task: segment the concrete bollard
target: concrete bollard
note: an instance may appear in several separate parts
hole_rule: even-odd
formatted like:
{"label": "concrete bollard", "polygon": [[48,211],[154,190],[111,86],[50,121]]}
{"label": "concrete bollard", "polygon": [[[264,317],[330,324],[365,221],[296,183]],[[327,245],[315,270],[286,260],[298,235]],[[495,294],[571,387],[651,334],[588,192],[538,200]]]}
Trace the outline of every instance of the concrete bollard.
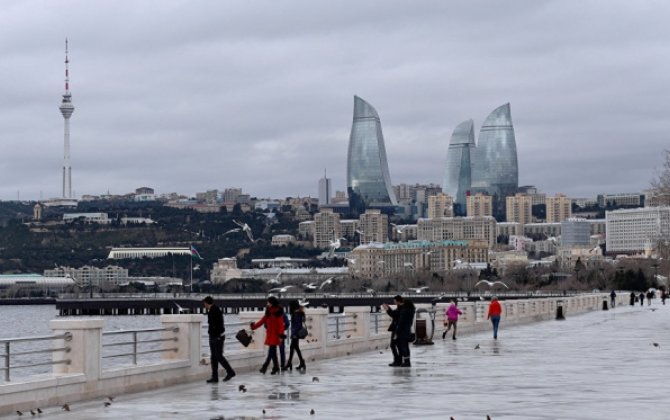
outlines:
{"label": "concrete bollard", "polygon": [[605,297],[602,302],[602,309],[603,311],[607,311],[609,309],[608,306],[607,298]]}
{"label": "concrete bollard", "polygon": [[556,320],[565,320],[565,317],[563,311],[563,302],[564,301],[560,300],[557,302],[556,313]]}

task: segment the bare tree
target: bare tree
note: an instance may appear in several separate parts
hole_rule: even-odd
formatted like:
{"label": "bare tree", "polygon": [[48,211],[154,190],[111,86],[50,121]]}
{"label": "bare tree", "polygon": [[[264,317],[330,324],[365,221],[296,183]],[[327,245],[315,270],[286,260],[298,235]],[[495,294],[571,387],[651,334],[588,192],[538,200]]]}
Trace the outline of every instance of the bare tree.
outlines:
{"label": "bare tree", "polygon": [[650,184],[652,191],[652,195],[649,199],[652,206],[666,206],[670,205],[670,149],[666,149],[664,152],[664,160],[662,166],[656,169],[656,173]]}

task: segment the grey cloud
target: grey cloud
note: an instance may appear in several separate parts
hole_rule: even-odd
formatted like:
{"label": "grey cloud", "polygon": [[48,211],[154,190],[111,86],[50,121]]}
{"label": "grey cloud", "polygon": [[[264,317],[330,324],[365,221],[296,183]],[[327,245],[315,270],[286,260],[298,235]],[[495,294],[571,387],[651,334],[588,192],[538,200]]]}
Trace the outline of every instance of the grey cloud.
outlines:
{"label": "grey cloud", "polygon": [[6,2],[0,18],[0,78],[3,82],[0,129],[2,147],[0,199],[14,199],[18,189],[25,199],[59,195],[62,158],[62,118],[57,110],[63,90],[63,38],[71,38],[72,99],[76,108],[72,121],[73,188],[78,194],[125,193],[141,185],[154,186],[160,192],[178,191],[189,194],[208,188],[239,186],[258,196],[316,195],[316,181],[327,167],[336,189],[344,189],[347,147],[354,93],[368,100],[380,113],[393,183],[441,182],[449,137],[457,123],[473,117],[477,131],[487,114],[502,103],[511,102],[519,154],[520,182],[536,184],[541,190],[589,197],[599,192],[636,191],[646,187],[667,143],[668,37],[669,6],[661,2],[588,1],[448,2],[351,1],[335,2],[250,2],[124,1],[104,2],[35,0]]}

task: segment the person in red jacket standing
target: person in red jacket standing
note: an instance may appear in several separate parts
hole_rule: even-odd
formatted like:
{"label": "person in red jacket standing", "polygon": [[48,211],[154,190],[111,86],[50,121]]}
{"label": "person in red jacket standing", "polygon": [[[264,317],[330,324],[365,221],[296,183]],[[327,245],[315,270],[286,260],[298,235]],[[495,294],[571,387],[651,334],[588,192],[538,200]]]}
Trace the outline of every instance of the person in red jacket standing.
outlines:
{"label": "person in red jacket standing", "polygon": [[251,323],[251,329],[254,330],[264,326],[266,327],[264,344],[269,346],[268,355],[260,370],[264,375],[271,359],[273,366],[271,374],[274,375],[280,372],[280,368],[277,353],[277,347],[286,336],[284,335],[285,327],[283,317],[283,310],[276,297],[270,296],[267,300],[266,310],[264,315],[259,321]]}
{"label": "person in red jacket standing", "polygon": [[502,311],[502,309],[497,297],[493,296],[488,309],[487,319],[491,320],[493,328],[493,338],[497,341],[497,335],[500,318]]}

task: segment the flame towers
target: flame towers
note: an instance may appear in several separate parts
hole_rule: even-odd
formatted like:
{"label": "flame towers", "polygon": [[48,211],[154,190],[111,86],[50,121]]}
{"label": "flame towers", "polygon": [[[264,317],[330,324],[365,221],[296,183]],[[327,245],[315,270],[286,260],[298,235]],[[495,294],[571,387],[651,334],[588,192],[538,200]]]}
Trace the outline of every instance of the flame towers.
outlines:
{"label": "flame towers", "polygon": [[454,203],[459,205],[461,209],[465,209],[466,201],[466,195],[469,191],[471,187],[471,151],[475,148],[474,129],[474,121],[471,119],[460,124],[454,129],[449,146],[443,188],[443,192],[454,198]]}
{"label": "flame towers", "polygon": [[382,207],[395,206],[397,202],[392,188],[380,119],[376,110],[369,104],[358,96],[354,96],[354,111],[353,120],[349,143],[347,166],[347,185],[350,204],[350,209],[360,211],[368,207]]}
{"label": "flame towers", "polygon": [[512,122],[510,104],[508,103],[497,108],[488,115],[481,128],[477,145],[474,144],[474,129],[472,120],[465,121],[457,126],[452,135],[447,156],[443,189],[448,194],[454,197],[456,203],[464,207],[465,203],[465,196],[470,193],[480,192],[493,196],[494,200],[494,215],[501,219],[505,212],[505,197],[513,195],[518,191],[518,168],[516,144],[514,130]]}
{"label": "flame towers", "polygon": [[65,45],[65,92],[63,96],[62,102],[59,108],[64,120],[64,160],[63,165],[62,198],[71,200],[72,196],[71,172],[70,151],[70,126],[69,122],[71,116],[74,111],[74,107],[71,101],[71,95],[69,91],[69,73],[68,46],[68,42],[66,38]]}

